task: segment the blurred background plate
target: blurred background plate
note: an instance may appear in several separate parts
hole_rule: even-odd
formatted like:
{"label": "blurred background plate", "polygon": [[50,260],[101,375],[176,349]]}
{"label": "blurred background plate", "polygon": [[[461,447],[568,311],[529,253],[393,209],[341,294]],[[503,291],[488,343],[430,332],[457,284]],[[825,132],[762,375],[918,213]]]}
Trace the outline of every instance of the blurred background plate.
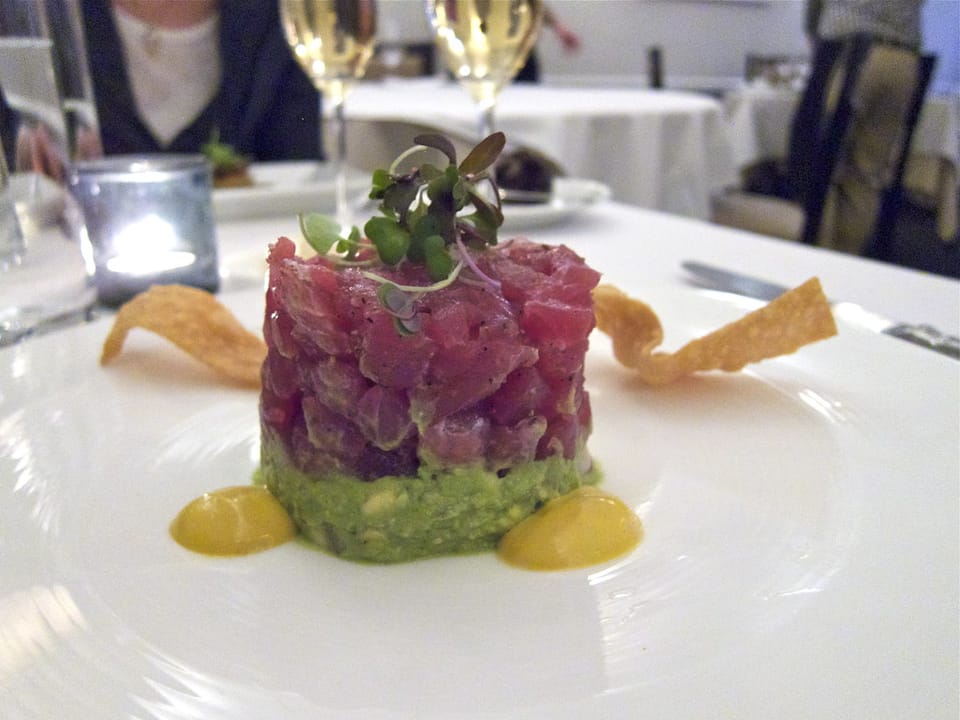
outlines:
{"label": "blurred background plate", "polygon": [[503,204],[504,220],[502,231],[507,233],[523,231],[548,226],[562,222],[610,198],[610,188],[605,184],[589,179],[563,177],[554,179],[551,201],[544,203],[507,203]]}
{"label": "blurred background plate", "polygon": [[[250,187],[216,188],[213,193],[213,205],[215,217],[220,221],[245,219],[313,211],[329,213],[334,213],[334,181],[333,168],[329,164],[310,161],[286,161],[281,162],[254,163],[249,167],[254,183]],[[370,178],[368,174],[355,171],[348,176],[348,194],[361,195],[369,190]]]}

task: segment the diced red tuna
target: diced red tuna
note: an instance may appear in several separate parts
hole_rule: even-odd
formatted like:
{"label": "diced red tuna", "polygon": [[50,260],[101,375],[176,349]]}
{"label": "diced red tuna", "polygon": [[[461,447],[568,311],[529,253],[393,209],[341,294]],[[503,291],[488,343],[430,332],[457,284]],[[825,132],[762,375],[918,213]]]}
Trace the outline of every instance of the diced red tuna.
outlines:
{"label": "diced red tuna", "polygon": [[[501,284],[500,292],[464,270],[460,279],[441,290],[420,295],[415,302],[421,328],[416,333],[402,334],[377,297],[378,283],[356,268],[336,267],[326,258],[298,259],[291,241],[283,237],[272,246],[269,258],[270,274],[264,330],[269,352],[264,364],[261,415],[265,436],[285,445],[292,463],[307,473],[340,472],[367,479],[386,474],[411,474],[422,460],[448,466],[479,463],[496,470],[554,454],[572,458],[590,431],[589,398],[583,389],[583,361],[594,320],[590,293],[600,276],[567,248],[516,240],[480,254],[475,258],[482,271]],[[376,273],[398,284],[424,286],[430,282],[422,268],[406,263],[396,268],[377,268]]]}

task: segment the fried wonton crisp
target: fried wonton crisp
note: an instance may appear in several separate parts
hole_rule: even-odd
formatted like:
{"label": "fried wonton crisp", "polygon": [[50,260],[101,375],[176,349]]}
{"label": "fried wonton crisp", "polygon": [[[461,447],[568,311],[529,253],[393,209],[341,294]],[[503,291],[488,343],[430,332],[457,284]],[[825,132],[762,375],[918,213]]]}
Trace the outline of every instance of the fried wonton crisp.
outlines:
{"label": "fried wonton crisp", "polygon": [[192,356],[233,381],[252,387],[258,387],[260,383],[260,368],[266,353],[266,346],[262,339],[242,326],[232,313],[209,292],[182,285],[158,285],[138,294],[119,309],[112,328],[104,343],[100,364],[106,365],[119,355],[129,331],[137,327],[153,332],[165,338]]}
{"label": "fried wonton crisp", "polygon": [[817,278],[812,278],[764,306],[733,322],[686,344],[674,353],[654,352],[663,340],[663,331],[659,318],[649,306],[628,296],[611,285],[600,285],[593,292],[597,328],[611,337],[615,356],[620,363],[637,371],[642,380],[651,385],[665,385],[691,373],[710,370],[737,371],[751,363],[794,352],[804,345],[836,335],[837,329],[830,307]]}

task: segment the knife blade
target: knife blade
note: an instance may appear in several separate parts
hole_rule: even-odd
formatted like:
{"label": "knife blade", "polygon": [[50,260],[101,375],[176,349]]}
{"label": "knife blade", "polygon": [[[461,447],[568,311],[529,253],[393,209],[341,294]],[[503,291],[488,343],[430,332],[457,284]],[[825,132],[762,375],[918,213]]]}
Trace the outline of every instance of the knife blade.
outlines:
{"label": "knife blade", "polygon": [[[854,303],[846,302],[830,302],[835,316],[842,320],[869,330],[901,339],[948,356],[960,361],[960,338],[944,333],[929,325],[901,323],[869,311]],[[693,282],[701,287],[723,291],[747,297],[768,301],[775,299],[788,290],[788,287],[727,269],[695,261],[682,261],[681,266],[693,276]]]}

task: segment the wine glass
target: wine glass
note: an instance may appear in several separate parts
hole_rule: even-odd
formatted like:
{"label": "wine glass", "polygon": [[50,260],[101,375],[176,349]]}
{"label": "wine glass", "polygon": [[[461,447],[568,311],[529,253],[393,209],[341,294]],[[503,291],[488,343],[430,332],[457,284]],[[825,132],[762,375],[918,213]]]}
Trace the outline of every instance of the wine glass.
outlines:
{"label": "wine glass", "polygon": [[327,118],[332,117],[336,125],[336,144],[334,156],[336,219],[343,226],[349,226],[351,218],[347,197],[346,156],[346,126],[344,112],[344,101],[354,82],[362,77],[374,52],[376,28],[376,0],[279,0],[281,19],[286,39],[295,57],[322,95]]}
{"label": "wine glass", "polygon": [[500,89],[513,78],[525,62],[535,43],[542,24],[545,10],[543,0],[425,0],[427,16],[433,29],[437,45],[447,67],[454,76],[468,91],[480,110],[479,127],[481,140],[494,131],[494,111]]}

